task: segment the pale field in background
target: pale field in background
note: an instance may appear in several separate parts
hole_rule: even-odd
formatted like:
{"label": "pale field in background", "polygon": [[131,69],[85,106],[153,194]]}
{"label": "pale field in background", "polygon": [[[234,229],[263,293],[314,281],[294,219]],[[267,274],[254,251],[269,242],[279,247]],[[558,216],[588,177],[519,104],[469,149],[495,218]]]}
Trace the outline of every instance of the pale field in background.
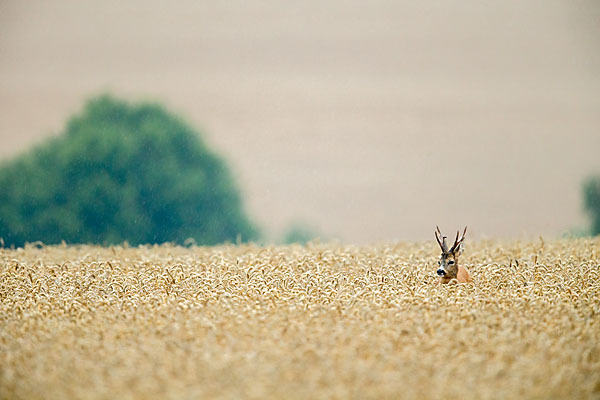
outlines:
{"label": "pale field in background", "polygon": [[210,145],[227,156],[246,197],[248,210],[273,239],[294,221],[305,221],[329,237],[357,243],[429,238],[436,223],[447,231],[469,224],[472,236],[516,237],[538,235],[556,236],[574,226],[585,224],[581,201],[581,180],[600,169],[600,51],[600,7],[595,1],[483,2],[334,1],[276,2],[210,2],[182,1],[175,6],[156,1],[86,3],[64,0],[51,2],[1,2],[0,16],[0,157],[8,158],[62,130],[67,117],[79,111],[85,98],[106,91],[134,100],[158,100],[202,130]]}

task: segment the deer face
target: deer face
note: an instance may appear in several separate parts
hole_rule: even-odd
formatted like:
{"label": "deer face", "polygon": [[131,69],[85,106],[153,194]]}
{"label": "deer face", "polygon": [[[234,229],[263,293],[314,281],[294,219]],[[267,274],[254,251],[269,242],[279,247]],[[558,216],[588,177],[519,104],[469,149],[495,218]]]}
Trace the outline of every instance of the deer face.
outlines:
{"label": "deer face", "polygon": [[446,240],[446,236],[442,236],[438,226],[435,233],[436,239],[442,251],[438,265],[437,273],[444,281],[453,279],[457,277],[458,269],[458,259],[461,253],[462,247],[462,243],[464,240],[467,228],[465,227],[462,237],[459,236],[459,232],[457,232],[456,238],[451,248],[448,248]]}
{"label": "deer face", "polygon": [[458,271],[458,256],[452,253],[442,253],[442,254],[438,263],[439,268],[437,270],[437,275],[450,279],[456,278]]}

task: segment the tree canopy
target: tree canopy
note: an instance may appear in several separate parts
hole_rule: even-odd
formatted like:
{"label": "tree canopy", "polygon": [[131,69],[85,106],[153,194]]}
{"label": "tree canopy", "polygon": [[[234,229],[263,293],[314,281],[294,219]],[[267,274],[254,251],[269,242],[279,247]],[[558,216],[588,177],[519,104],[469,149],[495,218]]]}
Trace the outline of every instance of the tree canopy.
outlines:
{"label": "tree canopy", "polygon": [[257,239],[258,231],[243,209],[240,193],[224,160],[208,148],[197,132],[180,119],[170,114],[160,105],[147,103],[133,104],[105,95],[89,100],[81,114],[71,118],[62,134],[44,143],[25,154],[0,165],[0,235],[7,245],[21,246],[26,242],[40,241],[49,244],[62,242],[112,244],[126,241],[131,244],[173,242],[182,243],[190,237],[198,244],[208,245],[228,241]]}
{"label": "tree canopy", "polygon": [[600,234],[600,177],[596,177],[590,178],[584,183],[584,197],[585,207],[591,217],[591,234],[596,235]]}

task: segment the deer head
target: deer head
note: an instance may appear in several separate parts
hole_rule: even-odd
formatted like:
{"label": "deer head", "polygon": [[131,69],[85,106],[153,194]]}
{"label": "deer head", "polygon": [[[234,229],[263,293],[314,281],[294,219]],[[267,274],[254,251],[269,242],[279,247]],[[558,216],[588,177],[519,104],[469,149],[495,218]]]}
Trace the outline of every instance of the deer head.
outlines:
{"label": "deer head", "polygon": [[461,237],[459,231],[458,231],[453,245],[449,249],[446,240],[446,236],[442,236],[439,227],[436,226],[435,237],[442,251],[440,258],[438,262],[439,267],[437,270],[437,274],[444,280],[450,280],[456,278],[459,270],[458,263],[458,259],[462,251],[462,244],[465,238],[467,228],[466,226]]}

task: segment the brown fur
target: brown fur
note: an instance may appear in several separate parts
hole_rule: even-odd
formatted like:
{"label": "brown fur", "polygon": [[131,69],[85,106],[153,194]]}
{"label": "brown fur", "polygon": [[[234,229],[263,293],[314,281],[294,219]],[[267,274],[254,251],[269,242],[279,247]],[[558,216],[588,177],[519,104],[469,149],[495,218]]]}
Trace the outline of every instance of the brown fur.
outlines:
{"label": "brown fur", "polygon": [[439,283],[446,284],[454,280],[459,283],[471,283],[472,279],[467,268],[459,265],[459,257],[462,252],[462,244],[465,238],[467,228],[466,226],[461,238],[458,231],[452,248],[448,248],[446,241],[446,237],[441,235],[441,233],[438,227],[435,233],[436,239],[442,251],[439,262],[439,268],[445,270],[445,275],[440,277]]}

